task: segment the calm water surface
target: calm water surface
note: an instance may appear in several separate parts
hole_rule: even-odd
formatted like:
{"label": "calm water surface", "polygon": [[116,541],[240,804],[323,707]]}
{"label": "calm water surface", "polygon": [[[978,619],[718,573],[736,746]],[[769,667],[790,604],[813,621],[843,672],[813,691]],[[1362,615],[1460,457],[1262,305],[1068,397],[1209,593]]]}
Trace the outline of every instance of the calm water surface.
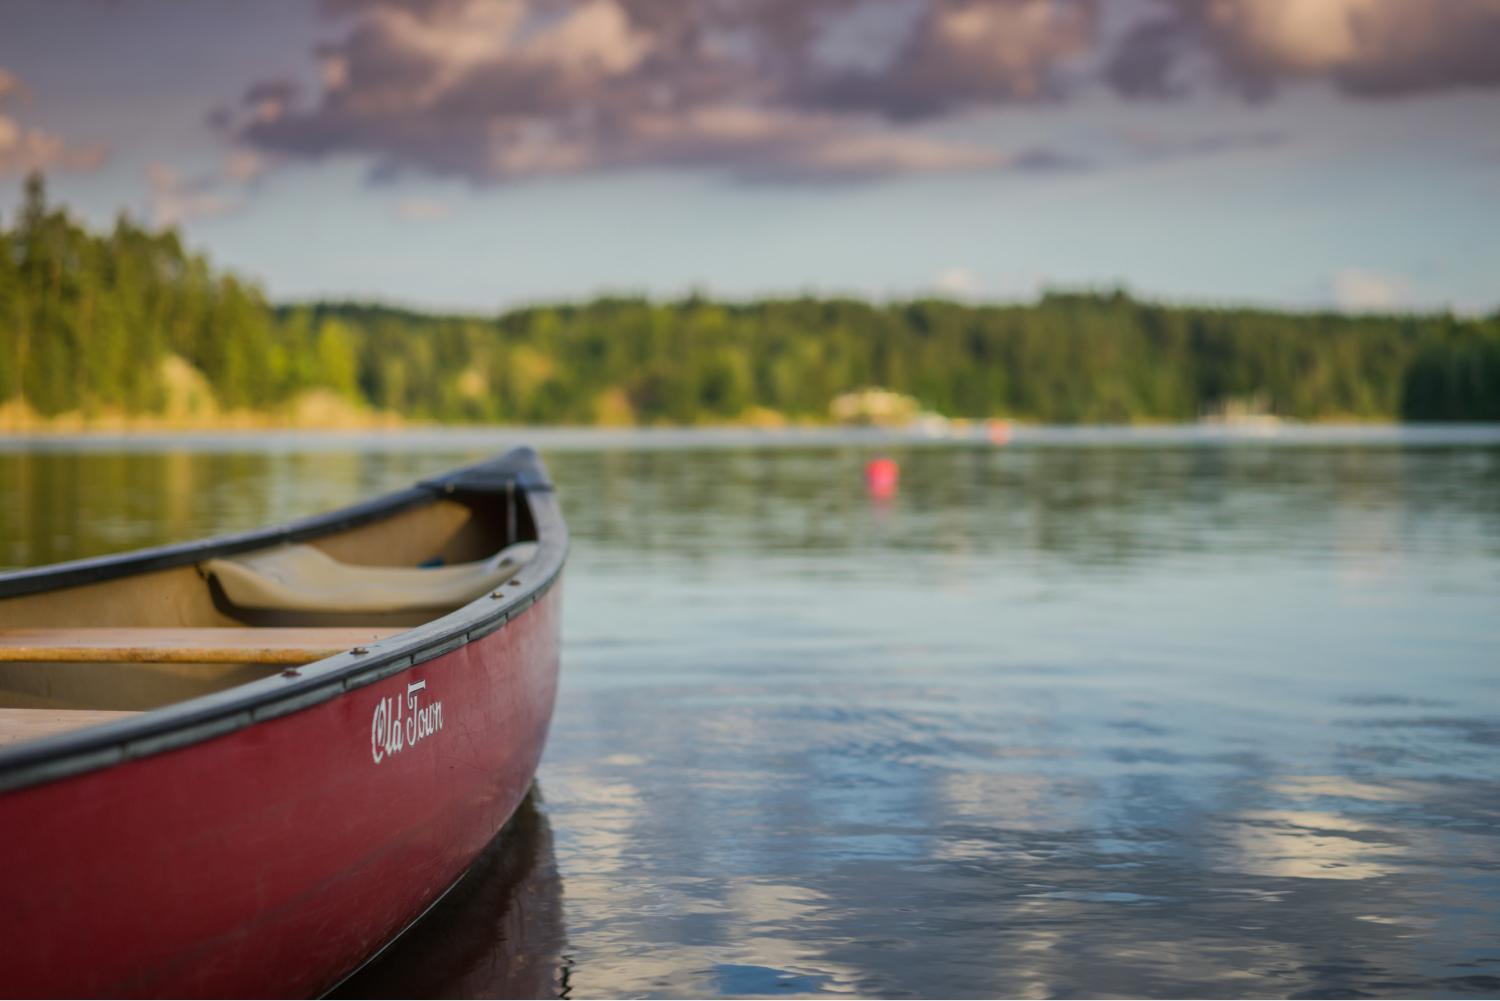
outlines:
{"label": "calm water surface", "polygon": [[[351,994],[790,995],[1500,995],[1500,436],[1471,432],[1282,435],[1262,442],[1182,433],[1037,434],[1008,448],[890,446],[904,473],[894,502],[867,500],[859,476],[873,444],[857,436],[773,448],[756,440],[548,435],[542,442],[575,536],[565,593],[565,674],[536,802],[527,806],[459,892],[346,990]],[[412,437],[0,445],[0,565],[39,563],[262,524],[349,501],[496,450],[502,437],[473,432]]]}

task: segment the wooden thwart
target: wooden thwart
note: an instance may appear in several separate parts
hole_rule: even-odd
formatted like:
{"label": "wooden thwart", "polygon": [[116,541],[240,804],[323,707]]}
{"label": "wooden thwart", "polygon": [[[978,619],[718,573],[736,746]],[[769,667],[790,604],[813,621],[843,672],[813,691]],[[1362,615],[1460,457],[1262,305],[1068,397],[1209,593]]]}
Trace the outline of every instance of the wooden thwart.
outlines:
{"label": "wooden thwart", "polygon": [[110,628],[26,629],[0,629],[0,662],[191,663],[218,663],[284,665],[305,664],[397,634],[404,629],[354,627],[234,628]]}
{"label": "wooden thwart", "polygon": [[0,708],[0,746],[21,742],[138,715],[138,713],[127,711],[30,709]]}

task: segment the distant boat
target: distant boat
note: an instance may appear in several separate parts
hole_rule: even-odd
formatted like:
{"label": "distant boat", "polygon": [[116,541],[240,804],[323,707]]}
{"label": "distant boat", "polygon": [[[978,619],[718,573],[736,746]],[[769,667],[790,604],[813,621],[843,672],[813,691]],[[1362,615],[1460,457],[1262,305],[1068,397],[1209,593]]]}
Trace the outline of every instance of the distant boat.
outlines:
{"label": "distant boat", "polygon": [[349,508],[266,530],[0,575],[0,953],[6,995],[288,996],[324,993],[369,960],[453,886],[520,804],[532,782],[551,719],[559,665],[559,583],[567,546],[566,526],[537,455],[524,449]]}

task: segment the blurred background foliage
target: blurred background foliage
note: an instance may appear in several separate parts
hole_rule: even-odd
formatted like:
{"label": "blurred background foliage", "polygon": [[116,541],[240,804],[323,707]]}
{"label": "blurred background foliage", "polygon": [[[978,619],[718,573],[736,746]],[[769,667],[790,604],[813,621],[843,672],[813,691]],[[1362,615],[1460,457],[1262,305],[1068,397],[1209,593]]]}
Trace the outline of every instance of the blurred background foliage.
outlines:
{"label": "blurred background foliage", "polygon": [[828,419],[831,399],[855,388],[878,385],[913,397],[928,411],[954,417],[1006,417],[1056,423],[1194,420],[1206,414],[1252,410],[1298,419],[1500,420],[1500,316],[1352,315],[1166,305],[1136,301],[1124,293],[1048,294],[1035,304],[971,305],[936,299],[888,303],[806,298],[727,304],[695,296],[670,303],[618,297],[577,304],[519,308],[495,317],[444,316],[349,302],[274,307],[254,284],[214,269],[171,229],[151,231],[121,216],[110,233],[92,233],[46,200],[42,179],[32,177],[14,226],[0,231],[0,400],[46,418],[62,413],[192,415],[241,410],[295,410],[310,395],[426,421],[636,425]]}

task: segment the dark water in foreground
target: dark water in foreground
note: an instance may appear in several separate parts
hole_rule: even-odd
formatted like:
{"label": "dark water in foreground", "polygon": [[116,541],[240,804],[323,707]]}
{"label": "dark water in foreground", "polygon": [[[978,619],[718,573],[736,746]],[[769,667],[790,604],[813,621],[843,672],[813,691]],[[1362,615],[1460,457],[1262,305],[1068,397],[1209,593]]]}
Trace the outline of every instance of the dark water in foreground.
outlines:
{"label": "dark water in foreground", "polygon": [[[1004,448],[896,446],[904,483],[894,503],[872,503],[859,486],[866,443],[788,449],[552,441],[547,455],[576,539],[566,586],[564,681],[536,804],[525,809],[469,882],[347,991],[354,994],[789,995],[1500,995],[1500,437],[1133,441],[1109,436],[1037,441]],[[73,445],[43,453],[0,445],[0,564],[36,563],[254,525],[334,505],[497,448],[471,435],[370,441],[141,447],[104,453]]]}

